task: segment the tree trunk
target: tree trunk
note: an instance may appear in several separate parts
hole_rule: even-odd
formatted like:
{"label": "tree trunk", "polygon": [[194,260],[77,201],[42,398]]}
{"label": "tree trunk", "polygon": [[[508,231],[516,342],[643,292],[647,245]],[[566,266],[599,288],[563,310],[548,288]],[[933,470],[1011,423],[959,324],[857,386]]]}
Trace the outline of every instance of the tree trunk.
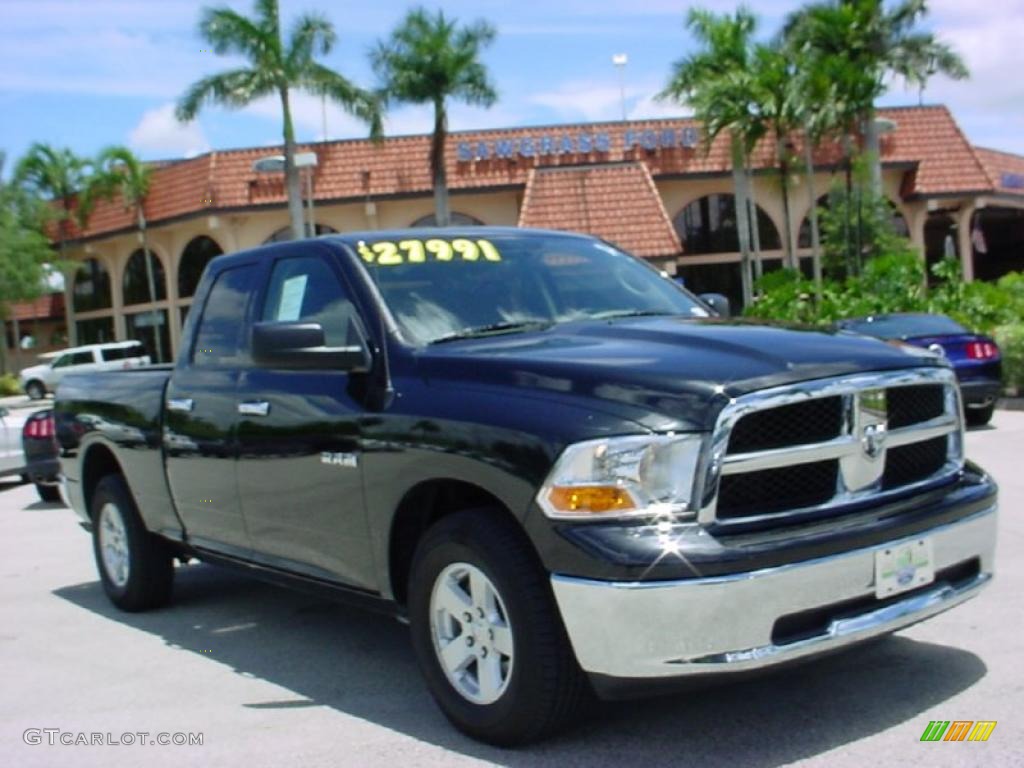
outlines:
{"label": "tree trunk", "polygon": [[810,133],[805,127],[804,143],[808,193],[810,200],[810,210],[809,214],[811,225],[813,278],[815,286],[816,301],[820,304],[823,290],[823,277],[820,240],[820,231],[818,218],[817,201],[814,178],[815,172],[812,141]]}
{"label": "tree trunk", "polygon": [[745,185],[745,155],[741,138],[733,134],[731,138],[731,156],[736,202],[735,206],[737,221],[737,228],[741,258],[741,280],[744,306],[749,306],[752,302],[753,290],[750,267],[751,266],[749,213]]}
{"label": "tree trunk", "polygon": [[785,251],[785,263],[787,267],[794,269],[799,267],[793,240],[791,208],[789,194],[789,165],[784,138],[777,134],[777,142],[776,146],[780,172],[780,185],[782,196],[784,219],[784,234],[783,244]]}
{"label": "tree trunk", "polygon": [[[146,223],[141,200],[137,205],[137,224],[145,262],[149,296],[152,303],[156,303],[158,299],[156,288],[147,236]],[[161,330],[157,323],[159,310],[152,309],[150,313],[154,337],[154,343],[158,361],[161,363],[166,361]],[[168,316],[165,321],[169,322],[170,318]]]}
{"label": "tree trunk", "polygon": [[753,260],[754,272],[756,280],[760,280],[763,275],[763,266],[756,198],[753,175],[748,163],[745,174],[746,192],[753,253]]}
{"label": "tree trunk", "polygon": [[445,105],[443,100],[437,100],[435,104],[435,121],[430,154],[430,163],[432,175],[436,225],[442,227],[448,226],[450,219],[445,158],[445,149],[447,130],[447,119]]}
{"label": "tree trunk", "polygon": [[875,200],[880,199],[883,193],[881,166],[881,158],[880,135],[877,124],[875,111],[872,107],[865,114],[863,120],[863,131],[868,164],[870,171],[869,178],[870,182],[871,198]]}
{"label": "tree trunk", "polygon": [[298,170],[295,166],[295,139],[288,91],[285,87],[280,93],[283,112],[284,132],[285,175],[288,203],[289,216],[293,239],[302,239],[304,235],[304,227],[301,182]]}

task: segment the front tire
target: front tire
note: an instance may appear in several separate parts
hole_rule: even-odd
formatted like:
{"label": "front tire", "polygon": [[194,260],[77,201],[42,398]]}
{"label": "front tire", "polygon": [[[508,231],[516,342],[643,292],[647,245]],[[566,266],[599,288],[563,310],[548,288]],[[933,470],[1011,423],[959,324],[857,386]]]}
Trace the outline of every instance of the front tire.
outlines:
{"label": "front tire", "polygon": [[429,528],[416,550],[409,581],[409,613],[414,650],[433,697],[454,726],[475,739],[499,746],[514,746],[542,739],[564,729],[577,717],[590,698],[589,686],[575,659],[552,597],[547,577],[524,534],[496,508],[454,513]]}
{"label": "front tire", "polygon": [[119,475],[108,475],[100,480],[94,492],[91,507],[94,553],[103,588],[109,599],[120,609],[131,612],[142,611],[162,606],[170,600],[174,572],[172,552],[164,541],[146,530],[124,479]]}
{"label": "front tire", "polygon": [[28,397],[32,400],[39,400],[44,398],[46,393],[46,388],[39,380],[32,380],[27,383],[25,387],[25,391]]}

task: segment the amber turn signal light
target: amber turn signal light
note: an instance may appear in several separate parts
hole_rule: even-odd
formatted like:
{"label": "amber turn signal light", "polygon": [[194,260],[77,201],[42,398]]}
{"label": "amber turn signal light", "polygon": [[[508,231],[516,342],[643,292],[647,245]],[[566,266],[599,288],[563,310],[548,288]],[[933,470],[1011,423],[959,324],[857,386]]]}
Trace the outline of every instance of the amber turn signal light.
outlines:
{"label": "amber turn signal light", "polygon": [[548,498],[552,507],[560,512],[601,513],[616,511],[627,511],[636,508],[635,501],[627,490],[614,486],[591,485],[589,486],[555,486],[550,490]]}

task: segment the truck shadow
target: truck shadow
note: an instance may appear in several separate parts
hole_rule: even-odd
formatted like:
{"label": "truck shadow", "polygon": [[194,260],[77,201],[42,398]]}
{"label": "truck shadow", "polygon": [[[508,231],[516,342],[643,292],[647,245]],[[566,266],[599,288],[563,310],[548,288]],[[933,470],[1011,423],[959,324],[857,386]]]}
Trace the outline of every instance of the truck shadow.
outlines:
{"label": "truck shadow", "polygon": [[432,702],[416,666],[405,627],[390,619],[255,581],[205,565],[192,565],[179,570],[172,607],[147,614],[123,614],[108,603],[98,581],[60,588],[54,594],[88,611],[161,637],[169,646],[184,649],[294,692],[294,700],[245,702],[241,706],[257,709],[326,706],[459,753],[511,767],[550,766],[583,763],[660,765],[747,766],[770,768],[811,757],[902,724],[908,743],[917,741],[926,723],[924,714],[985,676],[986,665],[974,653],[899,636],[756,679],[679,695],[636,702],[600,704],[587,718],[586,724],[554,740],[516,751],[491,748],[463,737],[450,726]]}

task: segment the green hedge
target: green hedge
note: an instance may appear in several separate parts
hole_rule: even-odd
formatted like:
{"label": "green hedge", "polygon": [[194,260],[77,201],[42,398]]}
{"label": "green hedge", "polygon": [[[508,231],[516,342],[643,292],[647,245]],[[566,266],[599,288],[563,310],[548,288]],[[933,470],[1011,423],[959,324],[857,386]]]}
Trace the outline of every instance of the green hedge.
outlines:
{"label": "green hedge", "polygon": [[816,300],[814,283],[794,270],[779,270],[766,274],[757,284],[758,298],[745,311],[746,315],[763,319],[827,326],[839,319],[895,312],[929,312],[949,315],[972,331],[994,336],[1004,355],[1004,380],[1008,386],[1024,391],[1024,273],[1010,273],[994,283],[961,281],[959,261],[949,259],[932,266],[933,285],[926,287],[924,265],[916,254],[901,251],[890,255],[879,256],[868,261],[860,275],[839,280],[825,279],[820,300]]}
{"label": "green hedge", "polygon": [[1015,389],[1018,395],[1024,394],[1024,323],[1018,323],[998,327],[995,331],[995,338],[1000,347],[1003,354],[1003,376],[1004,382],[1008,388]]}
{"label": "green hedge", "polygon": [[8,396],[20,394],[23,392],[16,376],[12,374],[4,374],[0,376],[0,396]]}

